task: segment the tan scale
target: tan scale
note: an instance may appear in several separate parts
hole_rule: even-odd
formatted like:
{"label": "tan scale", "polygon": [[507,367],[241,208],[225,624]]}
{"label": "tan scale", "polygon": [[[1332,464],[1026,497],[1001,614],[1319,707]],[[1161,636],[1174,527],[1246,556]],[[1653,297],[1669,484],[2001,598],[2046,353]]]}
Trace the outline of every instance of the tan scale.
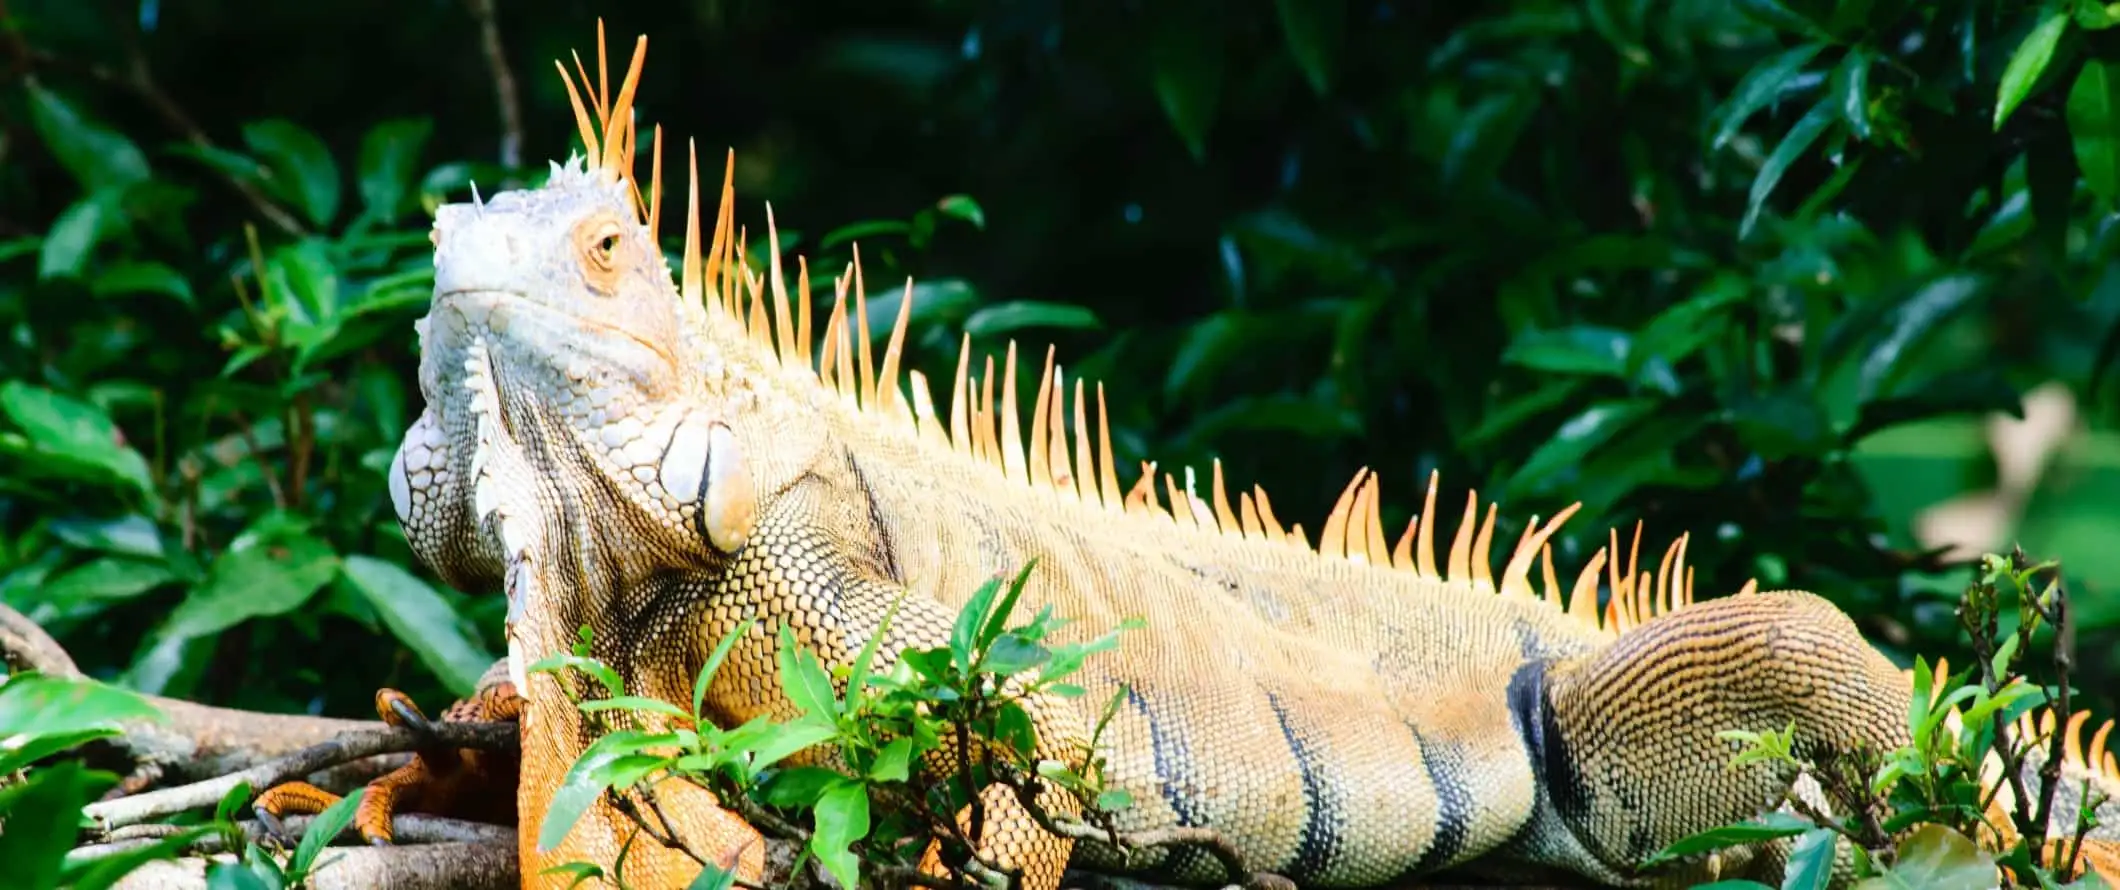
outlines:
{"label": "tan scale", "polygon": [[[717,723],[791,712],[775,681],[773,631],[783,620],[829,664],[846,664],[901,595],[909,593],[881,648],[885,665],[904,647],[945,642],[958,606],[983,580],[1039,560],[1021,614],[1052,604],[1076,640],[1137,616],[1148,625],[1084,668],[1085,697],[1035,703],[1043,756],[1064,758],[1115,689],[1131,690],[1104,740],[1108,780],[1134,794],[1122,828],[1209,825],[1237,845],[1250,866],[1314,886],[1374,886],[1440,871],[1498,880],[1578,879],[1647,886],[1753,873],[1772,881],[1787,847],[1768,845],[1647,875],[1634,864],[1676,838],[1774,806],[1791,776],[1728,769],[1719,730],[1795,728],[1809,752],[1900,743],[1911,683],[1826,600],[1803,592],[1755,593],[1695,602],[1683,535],[1647,565],[1639,525],[1623,555],[1618,531],[1564,583],[1547,542],[1576,509],[1530,523],[1494,572],[1496,507],[1470,495],[1445,543],[1433,475],[1418,517],[1394,537],[1381,524],[1382,481],[1359,471],[1311,538],[1300,523],[1283,524],[1262,488],[1229,492],[1218,461],[1205,480],[1144,467],[1132,486],[1121,487],[1103,386],[1065,377],[1048,348],[1025,426],[1013,341],[999,364],[963,340],[942,415],[924,374],[903,364],[911,284],[878,360],[858,258],[840,275],[814,351],[807,263],[789,289],[769,208],[766,270],[750,269],[734,210],[732,153],[710,234],[703,240],[696,152],[691,156],[684,253],[674,284],[656,238],[663,193],[658,129],[648,190],[636,183],[632,100],[646,49],[641,37],[616,100],[610,99],[600,24],[597,92],[567,79],[588,161],[555,166],[548,184],[437,213],[436,302],[421,324],[424,409],[392,466],[392,492],[414,550],[452,586],[509,592],[510,652],[523,698],[524,757],[518,794],[525,886],[562,885],[538,872],[574,858],[610,865],[632,829],[617,811],[595,806],[556,851],[535,849],[536,824],[561,774],[590,740],[553,679],[520,666],[570,645],[583,624],[632,692],[688,704],[691,681],[716,640],[748,615],[764,619],[734,650],[706,698]],[[994,796],[985,851],[1048,890],[1068,867],[1122,871],[1114,850],[1046,836],[1008,799]],[[695,792],[667,805],[679,834],[757,878],[757,834]],[[1209,884],[1230,881],[1207,855],[1183,848],[1141,854],[1124,867],[1156,880]],[[626,855],[631,887],[684,887],[699,866],[642,837]],[[2067,758],[2066,771],[2120,791],[2105,727]],[[2092,862],[2111,864],[2120,836],[2107,828]]]}

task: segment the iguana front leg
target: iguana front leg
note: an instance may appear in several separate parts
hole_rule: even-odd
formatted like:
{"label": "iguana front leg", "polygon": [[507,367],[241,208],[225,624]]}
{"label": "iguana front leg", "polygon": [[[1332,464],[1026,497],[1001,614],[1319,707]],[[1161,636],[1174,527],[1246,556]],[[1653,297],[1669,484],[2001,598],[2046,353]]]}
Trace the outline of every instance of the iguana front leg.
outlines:
{"label": "iguana front leg", "polygon": [[[778,627],[785,620],[798,642],[816,652],[829,670],[850,665],[863,645],[881,629],[872,670],[887,671],[905,649],[948,645],[957,610],[912,584],[892,580],[881,551],[834,536],[830,529],[861,528],[865,522],[832,523],[844,499],[818,497],[813,480],[784,493],[758,521],[747,546],[737,554],[711,600],[697,645],[711,648],[748,615],[760,618],[750,635],[732,648],[728,661],[709,688],[707,705],[718,723],[734,725],[765,713],[784,720],[798,715],[779,683],[776,660]],[[984,810],[979,855],[987,861],[1022,873],[1024,890],[1050,890],[1058,886],[1074,843],[1043,830],[1008,787],[997,785],[979,791]],[[1056,760],[1078,768],[1087,734],[1079,714],[1059,699],[1025,701],[1037,736],[1036,758]],[[1080,812],[1075,798],[1045,782],[1038,803],[1047,812],[1072,817]],[[924,763],[931,781],[947,781],[954,772],[954,747],[945,736],[944,747]],[[934,875],[943,870],[939,848],[931,846],[922,860],[923,869]],[[955,814],[961,826],[969,826],[969,812]],[[835,681],[841,695],[845,681]]]}

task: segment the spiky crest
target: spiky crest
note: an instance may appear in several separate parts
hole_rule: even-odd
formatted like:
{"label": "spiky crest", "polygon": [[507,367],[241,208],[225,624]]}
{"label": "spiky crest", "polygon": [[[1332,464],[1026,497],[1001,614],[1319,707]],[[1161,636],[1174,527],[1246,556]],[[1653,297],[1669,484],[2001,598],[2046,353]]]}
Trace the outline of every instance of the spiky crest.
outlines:
{"label": "spiky crest", "polygon": [[[1325,519],[1314,546],[1300,522],[1283,527],[1266,492],[1257,485],[1230,498],[1219,460],[1213,461],[1208,500],[1199,496],[1193,471],[1162,474],[1163,502],[1156,491],[1157,464],[1145,461],[1134,485],[1121,494],[1103,384],[1095,384],[1096,434],[1091,438],[1085,380],[1069,381],[1047,348],[1027,430],[1017,400],[1017,344],[1008,342],[997,397],[994,358],[985,355],[982,373],[973,373],[970,335],[961,341],[946,421],[939,415],[925,374],[904,364],[904,347],[914,290],[908,278],[880,363],[872,353],[865,282],[857,246],[849,267],[834,279],[834,302],[813,361],[810,276],[806,261],[801,262],[793,295],[789,294],[771,207],[767,206],[768,267],[762,277],[746,261],[748,234],[734,223],[733,150],[727,157],[711,239],[702,251],[697,150],[687,160],[691,177],[679,284],[683,301],[703,305],[774,364],[813,380],[838,396],[855,415],[933,447],[977,459],[1016,483],[1115,512],[1136,514],[1235,538],[1268,542],[1405,572],[1436,582],[1462,582],[1498,595],[1542,600],[1590,625],[1614,634],[1693,601],[1693,569],[1685,563],[1687,535],[1672,542],[1651,574],[1639,561],[1643,530],[1638,524],[1623,565],[1617,532],[1591,556],[1564,594],[1552,561],[1550,538],[1581,505],[1570,506],[1544,523],[1534,516],[1497,578],[1492,571],[1492,539],[1498,511],[1490,502],[1482,519],[1477,492],[1468,493],[1462,519],[1440,565],[1435,547],[1438,477],[1432,473],[1422,511],[1387,546],[1379,476],[1366,468],[1357,472]],[[658,126],[648,192],[643,200],[634,176],[636,138],[632,104],[644,60],[647,38],[641,35],[616,99],[610,99],[603,25],[598,21],[598,87],[586,104],[590,76],[576,55],[579,91],[565,66],[558,63],[590,162],[632,186],[645,225],[658,236],[663,189]],[[1599,609],[1599,571],[1612,595]],[[1531,583],[1536,561],[1543,586]]]}

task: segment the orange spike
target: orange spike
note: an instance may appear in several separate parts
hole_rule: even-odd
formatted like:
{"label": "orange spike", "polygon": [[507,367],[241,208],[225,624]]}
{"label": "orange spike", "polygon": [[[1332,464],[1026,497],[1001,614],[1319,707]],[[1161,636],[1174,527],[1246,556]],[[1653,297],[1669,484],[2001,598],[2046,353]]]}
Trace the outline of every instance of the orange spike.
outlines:
{"label": "orange spike", "polygon": [[1086,416],[1086,403],[1083,379],[1078,376],[1074,382],[1073,414],[1075,445],[1075,467],[1074,472],[1080,495],[1084,500],[1110,508],[1117,508],[1117,504],[1102,498],[1097,485],[1095,454],[1092,448]]}
{"label": "orange spike", "polygon": [[1016,342],[1012,339],[1008,343],[1003,375],[1000,449],[1001,465],[1006,476],[1020,482],[1028,482],[1028,476],[1024,462],[1018,407],[1016,398],[1017,386],[1016,374],[1017,362]]}
{"label": "orange spike", "polygon": [[1443,580],[1436,564],[1433,537],[1438,518],[1436,500],[1439,481],[1439,472],[1432,471],[1422,509],[1418,517],[1417,541],[1415,551],[1417,562],[1417,571],[1420,576],[1432,580]]}
{"label": "orange spike", "polygon": [[1252,539],[1261,539],[1266,537],[1266,532],[1261,522],[1255,501],[1249,492],[1240,492],[1239,505],[1241,527],[1245,536]]}
{"label": "orange spike", "polygon": [[812,367],[812,309],[811,284],[805,257],[798,256],[797,333],[796,338],[797,360],[805,368]]}
{"label": "orange spike", "polygon": [[1391,556],[1385,539],[1381,513],[1382,488],[1377,474],[1373,474],[1365,487],[1367,493],[1364,511],[1366,515],[1366,545],[1371,563],[1383,567],[1391,566]]}
{"label": "orange spike", "polygon": [[1116,455],[1112,447],[1104,387],[1101,380],[1097,385],[1099,437],[1098,477],[1103,499],[1108,505],[1121,503],[1120,491],[1116,475]]}
{"label": "orange spike", "polygon": [[689,188],[685,239],[681,264],[682,294],[687,301],[698,299],[704,304],[704,287],[702,277],[700,249],[700,233],[698,173],[696,143],[688,139]]}
{"label": "orange spike", "polygon": [[868,312],[865,300],[865,286],[858,245],[852,247],[856,324],[858,328],[858,343],[860,404],[867,406],[875,404],[875,381],[872,354],[872,340],[868,322]]}
{"label": "orange spike", "polygon": [[1409,521],[1393,549],[1391,563],[1394,568],[1403,571],[1418,572],[1412,552],[1417,528],[1419,524],[1419,517],[1417,516]]}
{"label": "orange spike", "polygon": [[1233,532],[1241,534],[1241,527],[1227,495],[1221,462],[1218,457],[1212,461],[1212,501],[1219,528],[1225,532]]}
{"label": "orange spike", "polygon": [[659,242],[660,233],[659,224],[662,193],[662,128],[658,124],[654,131],[648,227],[651,238],[656,242],[658,252],[661,248]]}
{"label": "orange spike", "polygon": [[1320,553],[1327,556],[1346,557],[1346,529],[1348,516],[1361,483],[1370,471],[1364,467],[1358,469],[1343,489],[1328,514],[1321,529],[1318,547]]}
{"label": "orange spike", "polygon": [[1172,518],[1182,524],[1198,527],[1199,519],[1192,507],[1191,499],[1177,487],[1175,479],[1171,474],[1163,474],[1164,486],[1170,501],[1170,513]]}
{"label": "orange spike", "polygon": [[878,383],[880,391],[880,406],[887,409],[899,405],[899,392],[898,375],[903,356],[905,338],[913,308],[914,281],[908,276],[899,307],[885,351]]}
{"label": "orange spike", "polygon": [[786,290],[781,252],[778,241],[776,220],[770,202],[765,206],[768,225],[768,249],[769,253],[768,272],[770,292],[773,302],[772,323],[773,343],[777,354],[784,362],[794,354],[792,315]]}
{"label": "orange spike", "polygon": [[957,451],[966,454],[975,453],[969,430],[968,379],[970,368],[970,338],[967,332],[962,338],[957,368],[953,376],[950,415],[950,433],[952,442]]}
{"label": "orange spike", "polygon": [[[555,65],[561,74],[575,115],[580,137],[583,141],[585,154],[592,159],[600,157],[594,126],[577,90],[564,65],[555,60]],[[586,88],[586,75],[583,79]]]}
{"label": "orange spike", "polygon": [[1277,519],[1271,507],[1270,499],[1262,487],[1255,485],[1253,491],[1257,504],[1261,523],[1267,531],[1270,537],[1276,540],[1283,540],[1287,538],[1287,533]]}
{"label": "orange spike", "polygon": [[1049,446],[1046,431],[1049,420],[1048,408],[1053,382],[1055,349],[1049,344],[1047,355],[1043,364],[1034,405],[1029,435],[1028,481],[1034,486],[1047,487],[1051,485]]}
{"label": "orange spike", "polygon": [[1066,407],[1064,370],[1056,364],[1054,368],[1054,382],[1047,426],[1049,473],[1054,485],[1079,499],[1082,495],[1070,455],[1065,418]]}

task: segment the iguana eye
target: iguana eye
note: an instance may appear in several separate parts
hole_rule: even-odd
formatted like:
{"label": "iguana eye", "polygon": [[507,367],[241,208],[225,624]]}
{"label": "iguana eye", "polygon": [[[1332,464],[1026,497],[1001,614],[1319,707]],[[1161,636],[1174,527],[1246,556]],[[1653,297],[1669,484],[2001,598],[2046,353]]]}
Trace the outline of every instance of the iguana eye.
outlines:
{"label": "iguana eye", "polygon": [[622,223],[608,216],[598,216],[586,220],[574,230],[573,236],[583,269],[594,289],[607,294],[612,293],[616,287],[620,264],[617,252],[624,234]]}

